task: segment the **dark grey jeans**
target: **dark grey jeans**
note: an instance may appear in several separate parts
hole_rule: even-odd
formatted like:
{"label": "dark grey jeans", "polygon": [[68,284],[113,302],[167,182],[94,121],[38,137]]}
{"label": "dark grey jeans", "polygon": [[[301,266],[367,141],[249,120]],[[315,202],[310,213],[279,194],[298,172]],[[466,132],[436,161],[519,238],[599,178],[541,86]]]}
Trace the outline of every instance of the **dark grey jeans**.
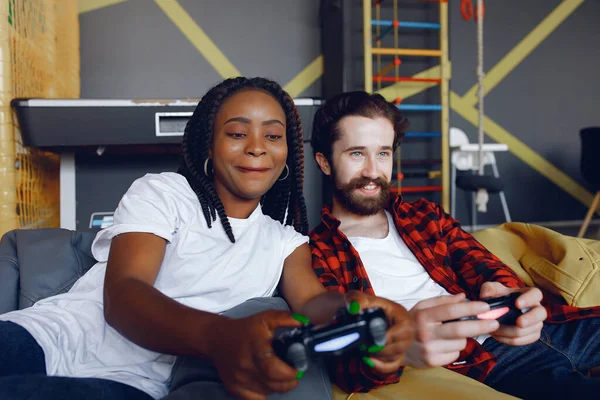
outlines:
{"label": "dark grey jeans", "polygon": [[0,321],[0,400],[62,400],[66,399],[75,400],[81,399],[92,400],[152,400],[151,396],[140,390],[122,383],[106,379],[47,376],[43,350],[27,330],[20,326],[11,322]]}
{"label": "dark grey jeans", "polygon": [[[186,400],[209,399],[219,400],[226,399],[234,399],[225,390],[216,370],[210,361],[187,357],[178,358],[172,373],[171,393],[164,399],[169,400]],[[307,399],[316,400],[332,399],[331,383],[324,366],[311,366],[295,389],[285,394],[279,394],[268,396],[273,400],[303,400]],[[243,318],[269,309],[289,311],[286,301],[277,297],[271,298],[259,298],[251,299],[227,311],[223,314],[232,318]]]}

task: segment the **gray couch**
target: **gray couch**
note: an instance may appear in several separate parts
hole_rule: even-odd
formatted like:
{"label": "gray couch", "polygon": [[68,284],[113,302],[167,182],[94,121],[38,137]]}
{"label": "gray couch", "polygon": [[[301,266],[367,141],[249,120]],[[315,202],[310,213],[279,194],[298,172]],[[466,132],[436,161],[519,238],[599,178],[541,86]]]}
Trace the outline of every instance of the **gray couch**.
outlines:
{"label": "gray couch", "polygon": [[[78,232],[62,229],[40,229],[38,230],[16,230],[6,233],[0,241],[0,314],[29,307],[41,299],[68,291],[78,279],[86,273],[96,262],[91,253],[91,245],[96,235],[96,232]],[[171,386],[173,390],[167,400],[188,400],[198,398],[198,393],[219,393],[209,398],[230,398],[224,391],[215,369],[201,360],[185,358],[179,360],[173,371]],[[323,368],[312,368],[294,391],[294,396],[285,398],[297,399],[316,398],[315,392],[331,399],[330,382]],[[241,307],[237,307],[229,311],[232,318],[239,318],[267,309],[275,309],[288,310],[284,301],[278,302],[271,298],[264,306],[265,299],[251,299]],[[278,394],[268,398],[274,400],[279,399]],[[324,384],[326,391],[318,386]],[[197,380],[203,381],[201,386]]]}

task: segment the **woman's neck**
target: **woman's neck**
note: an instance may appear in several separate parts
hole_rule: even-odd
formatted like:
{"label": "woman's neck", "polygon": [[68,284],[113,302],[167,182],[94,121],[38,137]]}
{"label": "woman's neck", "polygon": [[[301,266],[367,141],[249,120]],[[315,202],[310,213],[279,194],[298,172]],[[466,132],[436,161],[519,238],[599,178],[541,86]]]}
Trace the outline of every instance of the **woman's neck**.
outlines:
{"label": "woman's neck", "polygon": [[238,197],[224,188],[220,187],[219,185],[215,185],[216,192],[224,207],[226,215],[229,217],[239,219],[246,219],[254,212],[259,205],[260,201],[260,198],[252,199],[246,199]]}

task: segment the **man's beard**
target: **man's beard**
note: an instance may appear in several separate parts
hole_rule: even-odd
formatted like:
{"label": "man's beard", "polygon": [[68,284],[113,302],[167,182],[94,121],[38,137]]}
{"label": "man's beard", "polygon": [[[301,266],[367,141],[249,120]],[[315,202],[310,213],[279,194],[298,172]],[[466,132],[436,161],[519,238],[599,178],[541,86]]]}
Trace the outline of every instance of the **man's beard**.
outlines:
{"label": "man's beard", "polygon": [[[363,216],[368,216],[376,214],[385,208],[389,200],[390,188],[390,184],[387,180],[380,177],[373,179],[363,176],[355,178],[345,184],[339,183],[334,170],[332,179],[334,184],[333,195],[340,205],[352,213]],[[378,194],[373,196],[360,195],[354,190],[362,188],[372,183],[379,186],[380,190]]]}

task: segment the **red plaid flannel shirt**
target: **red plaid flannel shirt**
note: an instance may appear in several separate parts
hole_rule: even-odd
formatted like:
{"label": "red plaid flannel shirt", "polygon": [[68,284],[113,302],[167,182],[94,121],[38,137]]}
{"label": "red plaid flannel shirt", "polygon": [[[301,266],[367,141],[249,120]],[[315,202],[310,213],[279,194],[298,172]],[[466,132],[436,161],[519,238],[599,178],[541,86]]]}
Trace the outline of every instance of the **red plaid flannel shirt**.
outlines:
{"label": "red plaid flannel shirt", "polygon": [[[526,287],[524,283],[513,271],[487,250],[469,234],[461,229],[460,223],[444,212],[440,206],[423,199],[412,202],[403,202],[401,197],[392,196],[388,210],[393,215],[396,228],[409,248],[428,272],[432,279],[443,287],[451,294],[465,293],[472,300],[478,299],[481,286],[484,282],[495,281],[512,288]],[[374,295],[373,289],[359,255],[345,235],[338,228],[341,222],[331,215],[331,206],[325,205],[322,211],[322,223],[309,233],[314,270],[326,289],[344,293],[351,289]],[[387,375],[381,374],[365,365],[356,357],[346,356],[339,359],[329,366],[331,376],[335,383],[348,393],[364,392],[398,381],[403,371]],[[447,368],[480,381],[484,380],[496,363],[494,355],[486,351],[473,339],[468,339],[466,348],[461,353],[459,359]],[[544,304],[549,314],[547,322],[557,323],[600,316],[600,307],[579,308],[559,303],[555,297],[549,298],[545,297]]]}

